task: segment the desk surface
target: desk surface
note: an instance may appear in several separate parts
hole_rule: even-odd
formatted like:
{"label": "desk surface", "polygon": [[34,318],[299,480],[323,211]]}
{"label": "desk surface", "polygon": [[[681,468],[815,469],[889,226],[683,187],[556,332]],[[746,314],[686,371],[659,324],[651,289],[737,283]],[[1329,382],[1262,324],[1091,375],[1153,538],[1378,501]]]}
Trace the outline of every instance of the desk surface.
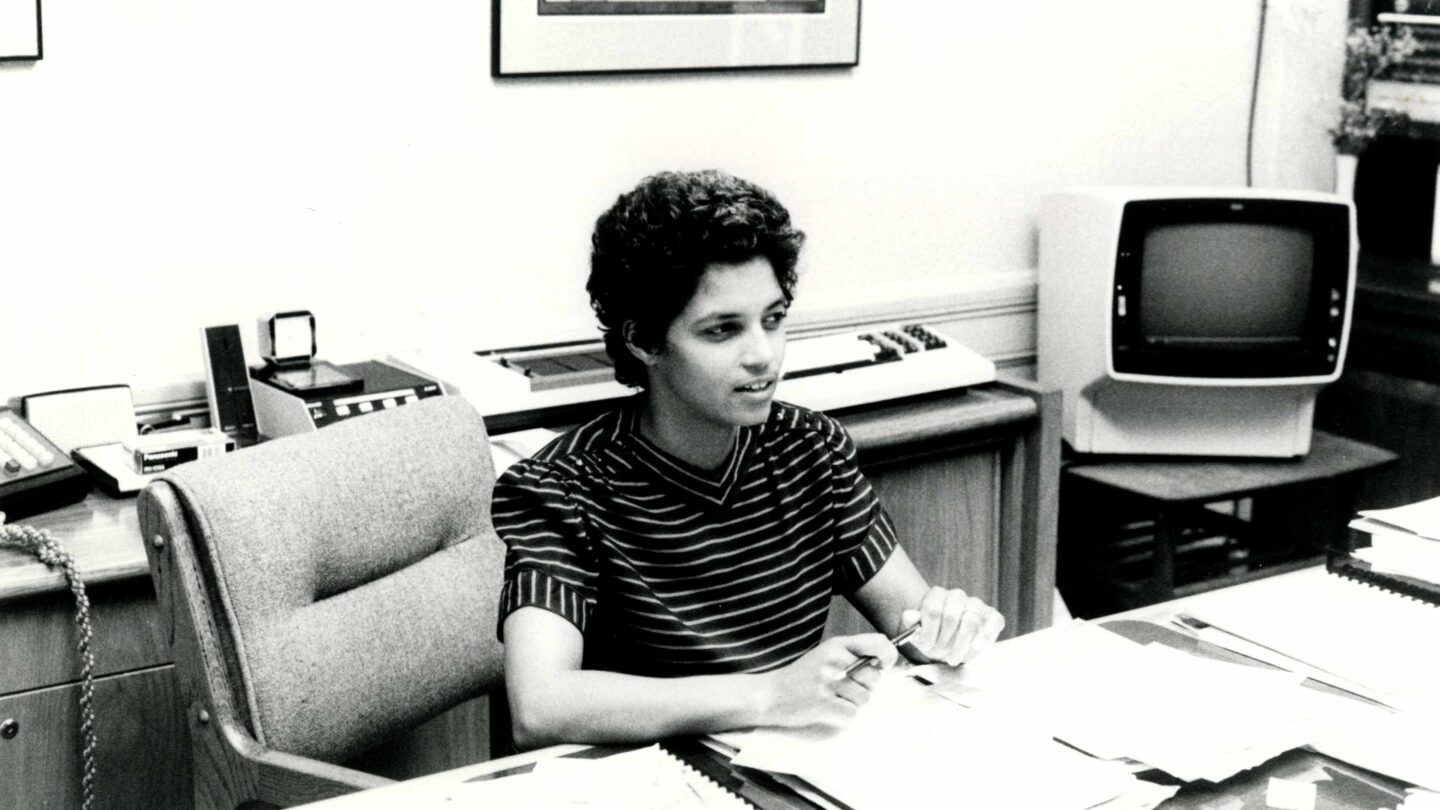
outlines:
{"label": "desk surface", "polygon": [[[1338,776],[1334,785],[1342,785],[1347,779],[1356,782],[1316,806],[1336,808],[1363,808],[1369,810],[1382,805],[1374,796],[1398,790],[1401,783],[1371,774],[1308,750],[1295,750],[1259,768],[1246,771],[1218,785],[1198,782],[1188,784],[1181,794],[1162,804],[1162,808],[1180,810],[1235,806],[1265,806],[1265,793],[1269,777],[1300,778],[1317,765],[1324,765]],[[474,765],[308,805],[327,810],[373,810],[398,806],[423,807],[449,806],[447,797],[460,785],[484,776],[524,767],[541,758],[571,754],[585,750],[586,746],[563,745]],[[1310,582],[1328,576],[1322,565],[1248,583],[1226,589],[1182,598],[1165,603],[1140,608],[1099,620],[1101,624],[1116,624],[1121,635],[1133,635],[1125,625],[1143,624],[1153,633],[1164,634],[1168,631],[1159,626],[1178,610],[1189,610],[1237,595],[1247,595],[1263,590],[1277,582]],[[1335,792],[1341,789],[1328,783],[1324,790]],[[1351,780],[1350,770],[1359,775]]]}
{"label": "desk surface", "polygon": [[[134,499],[116,499],[95,491],[79,502],[50,512],[12,521],[52,531],[74,558],[81,579],[90,584],[148,575],[148,566],[140,534],[138,517]],[[69,589],[63,574],[42,564],[25,550],[4,546],[0,550],[0,603],[16,598]]]}
{"label": "desk surface", "polygon": [[1205,502],[1227,499],[1282,486],[1339,477],[1387,465],[1399,459],[1397,454],[1385,449],[1321,431],[1314,431],[1310,453],[1296,459],[1235,459],[1159,457],[1143,458],[1130,456],[1113,459],[1079,457],[1064,468],[1064,475],[1163,502]]}

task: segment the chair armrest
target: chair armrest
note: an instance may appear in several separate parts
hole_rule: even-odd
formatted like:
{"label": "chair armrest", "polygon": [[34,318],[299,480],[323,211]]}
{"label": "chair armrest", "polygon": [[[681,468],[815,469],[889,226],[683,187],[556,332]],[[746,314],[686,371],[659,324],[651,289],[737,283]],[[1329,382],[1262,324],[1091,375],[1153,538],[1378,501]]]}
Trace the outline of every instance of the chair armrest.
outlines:
{"label": "chair armrest", "polygon": [[283,806],[307,803],[376,787],[392,784],[394,780],[326,762],[264,748],[246,734],[243,741],[235,741],[236,750],[245,760],[257,767],[260,800]]}
{"label": "chair armrest", "polygon": [[197,783],[197,794],[209,788],[220,788],[224,798],[213,804],[219,807],[234,807],[236,795],[279,807],[289,807],[391,784],[394,780],[306,757],[272,750],[260,744],[231,718],[212,720],[215,736],[224,743],[225,755],[211,759],[215,768],[229,773],[210,773],[203,783]]}

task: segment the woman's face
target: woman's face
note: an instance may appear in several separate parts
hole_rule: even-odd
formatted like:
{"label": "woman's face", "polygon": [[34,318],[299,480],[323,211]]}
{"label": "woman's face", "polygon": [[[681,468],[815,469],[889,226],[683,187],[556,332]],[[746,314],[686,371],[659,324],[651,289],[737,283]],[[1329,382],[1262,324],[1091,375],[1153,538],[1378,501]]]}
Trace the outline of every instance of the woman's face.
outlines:
{"label": "woman's face", "polygon": [[690,301],[670,325],[661,351],[640,358],[647,361],[651,401],[665,412],[667,417],[700,429],[762,424],[768,418],[784,356],[786,301],[770,261],[762,256],[737,264],[714,263],[705,270]]}

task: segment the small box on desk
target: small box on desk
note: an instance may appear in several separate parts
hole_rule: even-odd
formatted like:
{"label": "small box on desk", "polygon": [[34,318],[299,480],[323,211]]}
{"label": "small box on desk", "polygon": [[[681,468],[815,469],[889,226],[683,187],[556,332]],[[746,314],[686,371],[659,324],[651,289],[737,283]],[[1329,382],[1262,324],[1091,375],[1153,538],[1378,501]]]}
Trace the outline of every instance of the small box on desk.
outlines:
{"label": "small box on desk", "polygon": [[141,473],[151,473],[163,471],[180,463],[222,454],[234,450],[236,446],[235,440],[218,429],[212,428],[201,428],[135,436],[123,442],[125,451],[133,456],[135,471]]}
{"label": "small box on desk", "polygon": [[136,495],[159,473],[180,463],[225,453],[235,449],[235,440],[216,428],[205,428],[174,431],[129,437],[121,441],[80,448],[72,453],[74,460],[87,470],[101,489],[113,497],[126,497]]}

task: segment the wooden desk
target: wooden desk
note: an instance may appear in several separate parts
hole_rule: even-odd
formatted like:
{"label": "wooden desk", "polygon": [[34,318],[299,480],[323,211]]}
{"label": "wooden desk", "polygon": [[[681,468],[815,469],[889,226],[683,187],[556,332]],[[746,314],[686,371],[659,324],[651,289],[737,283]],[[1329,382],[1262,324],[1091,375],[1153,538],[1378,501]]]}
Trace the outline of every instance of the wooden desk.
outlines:
{"label": "wooden desk", "polygon": [[[90,598],[94,635],[98,807],[184,807],[190,804],[189,739],[167,640],[161,635],[133,500],[116,500],[94,492],[80,503],[15,522],[51,529],[73,555]],[[75,642],[74,602],[63,576],[41,564],[24,551],[0,546],[0,706],[0,721],[16,723],[14,737],[0,739],[0,807],[80,807],[78,707],[80,664]]]}
{"label": "wooden desk", "polygon": [[[1178,794],[1160,805],[1161,810],[1212,810],[1227,807],[1264,807],[1269,778],[1302,778],[1316,767],[1325,767],[1333,778],[1318,783],[1320,799],[1315,806],[1335,810],[1372,810],[1376,807],[1396,805],[1394,795],[1402,793],[1405,784],[1311,751],[1299,748],[1217,784],[1198,780],[1183,786]],[[562,745],[503,759],[458,768],[451,771],[307,805],[316,810],[375,810],[394,807],[434,808],[454,806],[452,796],[458,787],[479,777],[508,772],[521,772],[538,759],[584,753],[588,746]],[[1275,587],[1278,583],[1309,582],[1328,576],[1322,566],[1316,566],[1139,609],[1108,618],[1100,625],[1138,642],[1157,641],[1200,655],[1235,661],[1249,660],[1166,629],[1163,625],[1176,611],[1187,611]],[[794,808],[812,806],[795,798]]]}
{"label": "wooden desk", "polygon": [[[861,465],[886,504],[912,557],[933,579],[982,596],[1006,613],[1011,633],[1049,624],[1053,593],[1059,456],[1059,395],[1022,382],[1003,383],[844,412],[838,416],[855,438]],[[96,711],[100,750],[96,808],[191,807],[191,757],[188,733],[167,639],[162,637],[133,500],[114,500],[96,493],[80,504],[16,522],[52,529],[74,556],[92,598],[98,671]],[[0,807],[30,806],[79,808],[79,762],[75,710],[80,668],[73,644],[73,603],[63,578],[17,549],[0,548],[0,720],[16,720],[20,729],[13,739],[0,739]],[[869,629],[847,604],[837,604],[831,630]]]}
{"label": "wooden desk", "polygon": [[[1083,589],[1097,581],[1123,592],[1119,603],[1124,607],[1162,602],[1179,595],[1212,589],[1314,563],[1326,548],[1348,548],[1348,525],[1364,474],[1393,463],[1398,456],[1391,451],[1316,430],[1309,454],[1297,459],[1227,459],[1156,457],[1077,457],[1062,470],[1061,589],[1080,607]],[[1207,549],[1223,573],[1185,580],[1177,575],[1177,552],[1185,545],[1218,538],[1222,543]],[[1117,572],[1118,565],[1098,565],[1096,561],[1110,555],[1130,555],[1132,569],[1151,563],[1139,585],[1133,585],[1133,572]],[[1226,512],[1210,507],[1228,501]],[[1076,615],[1097,615],[1081,608]]]}

